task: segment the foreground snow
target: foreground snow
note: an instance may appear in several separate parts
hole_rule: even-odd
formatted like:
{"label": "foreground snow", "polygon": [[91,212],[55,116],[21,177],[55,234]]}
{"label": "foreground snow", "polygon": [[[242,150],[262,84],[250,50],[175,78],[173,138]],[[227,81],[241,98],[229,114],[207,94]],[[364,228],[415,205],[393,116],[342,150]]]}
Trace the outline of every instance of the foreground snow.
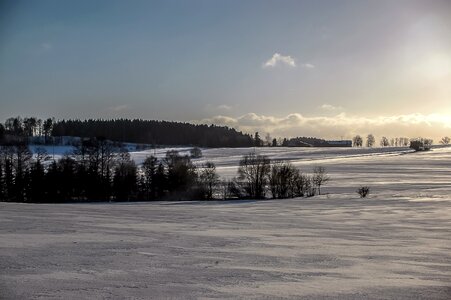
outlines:
{"label": "foreground snow", "polygon": [[448,299],[451,295],[451,212],[449,199],[434,201],[384,196],[363,200],[347,194],[303,199],[259,201],[162,203],[37,205],[23,204],[0,204],[0,289],[3,299],[53,298],[58,299],[116,298],[135,297],[139,299],[156,298],[250,298],[309,297],[321,299]]}
{"label": "foreground snow", "polygon": [[[429,152],[413,153],[406,149],[393,149],[387,152],[372,150],[367,152],[357,149],[310,149],[302,151],[275,149],[264,149],[270,157],[288,159],[308,173],[314,165],[323,165],[328,169],[332,180],[324,190],[328,194],[311,198],[282,200],[211,202],[169,202],[114,204],[80,204],[46,205],[0,203],[0,299],[54,298],[59,299],[115,298],[260,298],[368,299],[451,299],[451,148],[440,148]],[[203,151],[205,157],[195,162],[201,165],[206,159],[216,161],[221,176],[233,176],[240,156],[252,149],[212,149]],[[361,184],[369,185],[372,193],[368,199],[358,199],[355,190]]]}

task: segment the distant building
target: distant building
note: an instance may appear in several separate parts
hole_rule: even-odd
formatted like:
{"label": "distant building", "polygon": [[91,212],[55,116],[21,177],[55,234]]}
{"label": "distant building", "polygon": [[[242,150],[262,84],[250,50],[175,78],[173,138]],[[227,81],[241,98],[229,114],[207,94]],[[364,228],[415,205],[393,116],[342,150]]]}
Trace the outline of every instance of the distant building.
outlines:
{"label": "distant building", "polygon": [[330,140],[325,142],[327,142],[327,147],[352,147],[352,141],[350,140]]}

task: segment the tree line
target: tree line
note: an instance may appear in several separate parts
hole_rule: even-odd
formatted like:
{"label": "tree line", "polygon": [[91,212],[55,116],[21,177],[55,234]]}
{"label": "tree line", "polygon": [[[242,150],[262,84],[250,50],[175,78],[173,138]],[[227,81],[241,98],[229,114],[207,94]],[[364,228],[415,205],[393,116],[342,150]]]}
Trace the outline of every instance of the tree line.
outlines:
{"label": "tree line", "polygon": [[26,118],[14,117],[6,120],[4,124],[0,124],[0,140],[15,140],[19,137],[24,138],[28,138],[36,136],[40,136],[44,137],[44,143],[51,143],[50,137],[72,136],[84,138],[99,137],[114,141],[121,142],[161,145],[195,145],[201,147],[247,147],[256,146],[252,136],[224,126],[208,125],[199,125],[177,122],[135,119],[131,120],[127,119],[101,120],[102,119],[76,120],[63,120],[57,121],[52,118],[43,120],[33,117]]}
{"label": "tree line", "polygon": [[201,147],[249,147],[254,145],[252,137],[248,135],[231,128],[213,125],[197,125],[186,123],[137,119],[133,120],[123,119],[118,119],[114,120],[64,120],[56,122],[53,127],[52,136],[64,136],[93,137],[102,136],[109,140],[124,142],[163,145],[195,145]]}
{"label": "tree line", "polygon": [[189,155],[182,155],[174,150],[168,151],[163,159],[148,155],[141,166],[136,165],[125,148],[109,140],[92,138],[84,140],[77,146],[72,154],[66,155],[58,160],[51,160],[44,148],[37,148],[33,156],[27,144],[23,142],[0,146],[0,201],[50,203],[81,201],[132,201],[214,199],[262,199],[267,197],[280,198],[311,196],[321,192],[321,188],[329,179],[324,168],[316,167],[312,175],[306,175],[289,163],[285,162],[272,163],[268,157],[250,153],[241,159],[236,177],[231,180],[221,181],[217,173],[214,163],[208,162],[201,166],[196,166]]}
{"label": "tree line", "polygon": [[[428,138],[412,138],[402,137],[388,138],[385,136],[380,137],[379,145],[382,147],[405,147],[412,146],[412,143],[420,141],[422,143],[429,145],[433,145],[433,140]],[[368,134],[365,139],[359,135],[354,136],[352,140],[354,147],[361,147],[365,146],[368,147],[372,147],[376,146],[376,140],[373,134]],[[449,145],[451,139],[446,136],[440,139],[440,144],[445,145]]]}
{"label": "tree line", "polygon": [[[57,121],[53,118],[41,119],[33,117],[18,117],[7,118],[4,124],[0,124],[0,143],[14,142],[20,139],[45,144],[54,143],[64,136],[85,138],[102,137],[112,141],[154,145],[193,145],[201,147],[261,147],[270,146],[295,147],[328,146],[327,140],[311,137],[281,138],[273,138],[268,134],[262,139],[258,131],[252,135],[246,134],[227,127],[211,125],[197,125],[186,123],[135,119],[93,120],[65,120]],[[43,137],[42,141],[37,139],[32,140],[31,137]]]}

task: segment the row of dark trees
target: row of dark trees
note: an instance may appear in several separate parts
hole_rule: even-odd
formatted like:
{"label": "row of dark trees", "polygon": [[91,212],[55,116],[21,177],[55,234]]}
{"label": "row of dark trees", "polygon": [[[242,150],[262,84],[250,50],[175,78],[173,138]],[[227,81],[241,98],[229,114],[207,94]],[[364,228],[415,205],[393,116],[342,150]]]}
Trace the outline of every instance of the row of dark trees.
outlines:
{"label": "row of dark trees", "polygon": [[12,117],[7,119],[4,124],[0,124],[0,142],[4,139],[5,136],[12,136],[18,138],[30,137],[37,136],[42,136],[46,139],[52,135],[53,126],[55,122],[53,118],[48,118],[43,120],[35,117],[30,117],[22,118],[19,116],[17,117]]}
{"label": "row of dark trees", "polygon": [[28,137],[43,136],[45,143],[51,142],[49,137],[71,136],[85,138],[89,138],[102,136],[109,140],[121,142],[162,145],[194,145],[202,147],[247,147],[256,146],[260,141],[254,141],[253,137],[228,127],[211,125],[199,125],[176,122],[134,119],[134,120],[125,119],[105,120],[69,120],[55,121],[52,117],[44,120],[33,117],[26,118],[14,117],[6,120],[5,124],[0,124],[0,143],[6,136],[14,140],[18,137]]}
{"label": "row of dark trees", "polygon": [[194,145],[202,147],[247,147],[254,146],[254,141],[251,136],[227,127],[211,125],[197,125],[186,123],[137,119],[133,120],[123,119],[118,119],[114,120],[64,120],[56,122],[53,127],[52,136],[66,136],[91,137],[102,136],[110,140],[122,142],[154,144],[159,145]]}
{"label": "row of dark trees", "polygon": [[[404,137],[388,138],[384,136],[380,138],[380,146],[383,147],[389,147],[387,146],[396,147],[405,147],[409,146],[411,139]],[[355,147],[363,147],[364,145],[367,147],[374,147],[376,144],[376,140],[373,134],[368,134],[365,141],[364,142],[364,138],[359,135],[357,135],[352,139],[354,148]]]}
{"label": "row of dark trees", "polygon": [[321,192],[320,187],[329,180],[323,168],[315,168],[313,175],[305,175],[290,164],[279,162],[272,164],[268,157],[252,154],[246,155],[240,162],[237,178],[221,183],[214,164],[209,162],[199,167],[194,165],[190,156],[182,156],[176,151],[168,151],[162,160],[152,156],[147,157],[141,166],[137,166],[126,150],[105,139],[87,139],[82,142],[71,155],[67,155],[57,160],[51,160],[43,148],[37,148],[34,156],[25,143],[0,146],[0,200],[18,202],[60,202],[83,201],[132,201],[210,199],[219,198],[262,199],[269,195],[276,198],[311,196]]}
{"label": "row of dark trees", "polygon": [[244,198],[263,199],[270,193],[271,197],[280,199],[309,196],[314,196],[317,192],[321,195],[321,187],[330,180],[326,172],[325,168],[318,166],[314,168],[312,175],[305,175],[298,169],[288,162],[278,161],[272,163],[267,156],[250,153],[242,158],[239,165],[237,177],[228,182],[228,192],[233,196],[237,198]]}
{"label": "row of dark trees", "polygon": [[89,139],[82,142],[76,149],[72,155],[67,155],[58,160],[51,161],[45,150],[38,148],[34,157],[25,143],[0,146],[0,199],[4,201],[25,202],[58,202],[81,201],[107,201],[114,200],[121,201],[138,200],[206,198],[207,193],[198,177],[202,179],[210,165],[203,168],[198,172],[188,156],[181,156],[177,151],[169,151],[163,161],[151,156],[144,161],[142,167],[138,167],[124,148],[118,148],[117,144],[104,139]]}
{"label": "row of dark trees", "polygon": [[[379,143],[380,147],[406,147],[410,146],[411,147],[416,144],[420,141],[422,145],[423,144],[430,146],[433,144],[433,140],[426,138],[409,138],[405,137],[389,138],[382,136]],[[372,147],[376,145],[376,140],[373,134],[368,134],[366,138],[365,147]],[[356,135],[353,139],[353,147],[362,147],[364,144],[364,139],[360,135]],[[440,141],[441,144],[446,145],[450,143],[451,139],[448,137],[443,137]]]}

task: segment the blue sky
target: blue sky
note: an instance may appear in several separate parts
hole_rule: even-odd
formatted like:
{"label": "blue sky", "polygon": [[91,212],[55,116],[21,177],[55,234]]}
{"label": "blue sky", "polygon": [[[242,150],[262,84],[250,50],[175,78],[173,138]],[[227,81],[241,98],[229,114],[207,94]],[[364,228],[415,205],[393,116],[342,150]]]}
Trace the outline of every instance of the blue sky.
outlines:
{"label": "blue sky", "polygon": [[315,135],[327,137],[348,136],[373,132],[382,135],[451,135],[451,1],[445,1],[201,1],[1,1],[0,13],[0,120],[17,115],[54,116],[58,118],[109,118],[120,117],[204,122],[228,125],[250,132],[257,130],[275,135]]}

